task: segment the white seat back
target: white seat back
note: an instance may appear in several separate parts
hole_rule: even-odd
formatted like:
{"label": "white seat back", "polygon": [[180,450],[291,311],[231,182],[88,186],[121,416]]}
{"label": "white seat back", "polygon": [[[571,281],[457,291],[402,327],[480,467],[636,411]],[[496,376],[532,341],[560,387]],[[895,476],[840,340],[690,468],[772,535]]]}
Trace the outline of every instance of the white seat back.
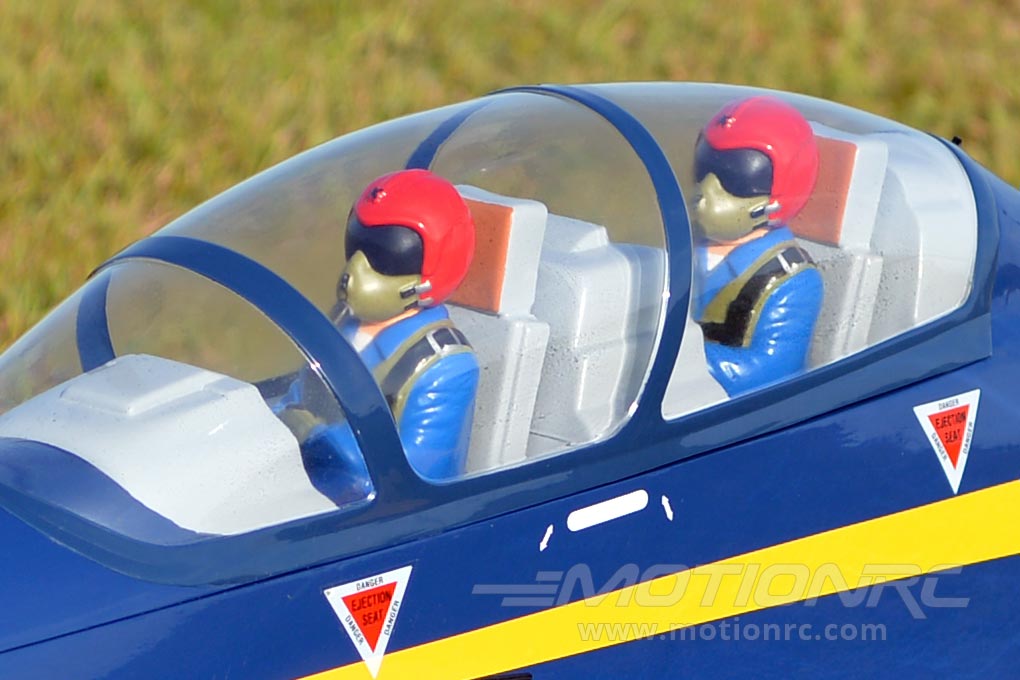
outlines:
{"label": "white seat back", "polygon": [[468,460],[468,472],[504,466],[524,458],[549,335],[549,325],[536,319],[531,313],[537,283],[539,258],[546,227],[547,209],[541,202],[498,195],[474,187],[462,185],[458,189],[469,205],[476,225],[476,253],[469,273],[450,301],[451,318],[472,344],[481,368]]}

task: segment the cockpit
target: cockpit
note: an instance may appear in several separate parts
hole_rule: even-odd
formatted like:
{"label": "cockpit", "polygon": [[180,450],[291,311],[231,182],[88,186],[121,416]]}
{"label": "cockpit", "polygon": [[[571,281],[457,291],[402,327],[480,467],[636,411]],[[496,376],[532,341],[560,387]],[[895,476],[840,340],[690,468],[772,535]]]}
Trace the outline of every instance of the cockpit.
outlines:
{"label": "cockpit", "polygon": [[[589,464],[608,471],[638,428],[664,435],[736,400],[754,398],[946,317],[970,299],[979,247],[977,208],[970,182],[958,158],[941,141],[881,118],[811,98],[732,87],[689,84],[643,84],[570,88],[521,88],[385,123],[346,135],[295,157],[212,199],[111,259],[74,295],[0,358],[0,503],[40,527],[81,524],[66,530],[140,570],[146,545],[166,547],[214,544],[221,539],[285,531],[308,538],[380,521],[406,521],[409,512],[442,507],[452,522],[477,517],[520,489],[522,504],[539,498],[538,479],[565,480]],[[338,283],[351,256],[344,244],[352,206],[377,177],[407,169],[426,169],[453,184],[473,218],[475,239],[470,268],[444,304],[451,324],[471,348],[478,368],[466,454],[454,472],[435,473],[407,461],[408,440],[377,378],[337,323]],[[821,287],[799,365],[741,391],[730,390],[710,365],[715,341],[697,301],[733,249],[703,241],[691,203],[702,194],[695,158],[707,124],[731,102],[763,95],[776,98],[802,115],[819,159],[805,202],[783,225],[791,234],[782,262],[801,256],[817,272]],[[765,281],[747,264],[729,295],[760,325],[782,276]],[[308,429],[289,414],[297,384],[314,423],[345,427],[328,454],[310,453]],[[323,548],[336,554],[372,548],[372,536]],[[214,574],[160,577],[230,580],[234,575],[225,567]],[[379,541],[414,534],[413,527],[378,531]],[[737,187],[731,166],[719,167],[719,186]],[[267,569],[284,568],[298,558],[276,555]],[[463,500],[469,511],[448,511]]]}

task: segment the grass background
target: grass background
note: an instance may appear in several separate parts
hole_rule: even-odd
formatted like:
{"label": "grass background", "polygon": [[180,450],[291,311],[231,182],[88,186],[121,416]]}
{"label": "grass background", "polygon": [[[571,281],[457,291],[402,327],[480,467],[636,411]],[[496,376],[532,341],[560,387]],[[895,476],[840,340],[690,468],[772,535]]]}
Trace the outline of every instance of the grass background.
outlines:
{"label": "grass background", "polygon": [[5,347],[78,285],[109,255],[233,184],[304,149],[374,122],[472,97],[500,87],[523,83],[649,80],[689,80],[743,83],[807,93],[853,105],[947,137],[961,135],[970,154],[1016,186],[1020,177],[1020,0],[994,2],[841,0],[797,4],[763,0],[732,2],[681,0],[479,2],[475,0],[415,2],[217,0],[160,2],[117,0],[0,0],[0,347]]}

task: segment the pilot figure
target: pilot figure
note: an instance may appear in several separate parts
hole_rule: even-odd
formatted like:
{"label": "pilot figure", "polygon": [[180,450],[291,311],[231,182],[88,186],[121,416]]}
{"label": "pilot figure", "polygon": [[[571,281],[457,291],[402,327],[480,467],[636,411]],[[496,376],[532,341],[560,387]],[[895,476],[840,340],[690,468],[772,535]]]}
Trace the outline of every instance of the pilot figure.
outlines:
{"label": "pilot figure", "polygon": [[757,96],[730,103],[715,115],[703,129],[695,149],[695,175],[697,194],[693,210],[695,234],[695,318],[704,333],[706,358],[712,375],[731,397],[804,370],[813,330],[822,301],[823,282],[810,256],[798,246],[786,222],[803,208],[817,179],[818,153],[812,129],[798,111],[788,104],[769,96]]}
{"label": "pilot figure", "polygon": [[[405,170],[381,177],[370,183],[349,212],[345,241],[346,262],[337,284],[337,304],[333,311],[333,321],[371,371],[388,402],[411,466],[428,479],[447,479],[464,473],[479,373],[478,360],[463,334],[453,324],[443,303],[465,278],[474,252],[474,224],[467,205],[452,184],[427,170]],[[304,436],[307,468],[309,455],[335,459],[314,461],[310,467],[361,465],[349,426],[323,425],[301,413],[311,394],[296,394],[292,387],[288,409],[280,417]],[[308,389],[312,381],[304,380],[296,389]]]}

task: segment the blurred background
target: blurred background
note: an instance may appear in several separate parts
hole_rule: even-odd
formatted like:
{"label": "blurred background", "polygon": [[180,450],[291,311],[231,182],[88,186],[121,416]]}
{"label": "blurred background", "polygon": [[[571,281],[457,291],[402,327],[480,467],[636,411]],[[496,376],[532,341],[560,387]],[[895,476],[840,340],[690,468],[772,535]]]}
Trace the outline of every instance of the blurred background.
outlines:
{"label": "blurred background", "polygon": [[207,0],[158,3],[127,0],[0,0],[0,349],[7,345],[74,289],[107,257],[237,182],[296,153],[354,129],[397,116],[470,98],[514,84],[655,80],[717,81],[756,85],[805,93],[862,108],[944,137],[962,136],[966,151],[1015,186],[1020,177],[1020,0],[965,3],[954,0],[834,0],[799,4],[762,0],[729,3],[700,0],[546,1],[445,0],[415,2]]}

